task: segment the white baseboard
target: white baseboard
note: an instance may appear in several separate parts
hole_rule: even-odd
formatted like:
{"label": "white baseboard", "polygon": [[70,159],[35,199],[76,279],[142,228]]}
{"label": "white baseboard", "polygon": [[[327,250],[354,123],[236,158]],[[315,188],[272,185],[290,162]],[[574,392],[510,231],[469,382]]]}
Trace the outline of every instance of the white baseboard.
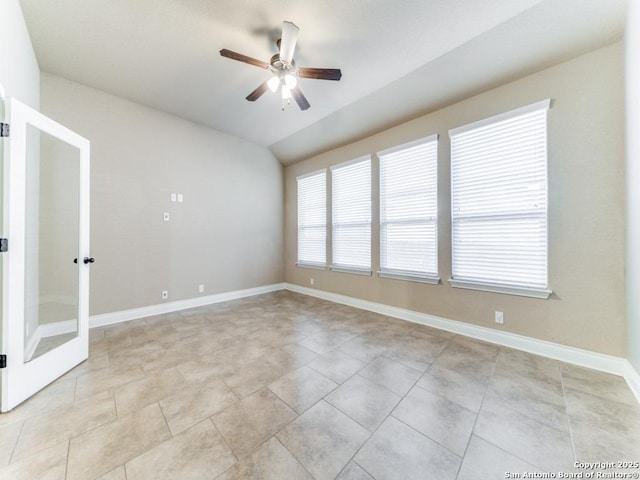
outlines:
{"label": "white baseboard", "polygon": [[252,296],[281,290],[285,289],[285,283],[278,283],[269,285],[234,291],[198,297],[190,299],[170,302],[109,313],[90,316],[89,321],[89,328],[105,326],[136,319],[178,311]]}
{"label": "white baseboard", "polygon": [[[631,390],[640,403],[640,375],[627,359],[611,356],[511,333],[503,332],[488,328],[414,311],[288,283],[278,283],[269,285],[153,305],[116,312],[91,316],[89,320],[90,328],[105,326],[141,318],[183,310],[286,289],[295,292],[416,323],[531,353],[624,377]],[[32,355],[41,338],[68,332],[74,320],[39,327],[31,339]]]}
{"label": "white baseboard", "polygon": [[[170,302],[105,314],[96,315],[89,318],[89,328],[104,326],[141,318],[193,308],[261,294],[268,293],[285,289],[284,283],[279,283],[247,289],[221,293],[179,301]],[[46,338],[73,332],[77,330],[77,320],[66,320],[57,322],[39,325],[32,336],[28,340],[25,346],[25,358],[29,361],[33,356],[41,340]],[[61,304],[61,298],[50,296],[50,300]]]}
{"label": "white baseboard", "polygon": [[46,338],[59,335],[70,333],[77,331],[77,320],[68,320],[52,323],[39,325],[37,330],[41,338]]}
{"label": "white baseboard", "polygon": [[598,353],[511,333],[496,330],[467,323],[369,301],[288,283],[285,283],[285,288],[291,291],[366,310],[404,320],[425,325],[458,334],[543,356],[557,360],[625,377],[626,382],[640,403],[640,375],[633,367],[627,359]]}
{"label": "white baseboard", "polygon": [[640,374],[633,366],[628,360],[623,360],[626,364],[626,368],[623,376],[632,391],[640,403]]}
{"label": "white baseboard", "polygon": [[42,339],[50,337],[73,332],[77,330],[77,320],[69,320],[47,324],[42,324],[37,327],[34,333],[25,346],[24,356],[25,354],[25,361],[30,361],[32,358],[39,344]]}

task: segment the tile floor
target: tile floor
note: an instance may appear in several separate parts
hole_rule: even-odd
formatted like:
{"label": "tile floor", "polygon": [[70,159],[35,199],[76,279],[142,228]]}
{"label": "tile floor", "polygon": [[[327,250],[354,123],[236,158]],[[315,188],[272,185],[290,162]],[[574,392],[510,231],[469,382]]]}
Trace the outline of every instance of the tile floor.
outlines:
{"label": "tile floor", "polygon": [[[0,416],[0,479],[136,480],[153,479],[443,479],[502,479],[506,472],[582,472],[573,461],[640,461],[640,408],[623,379],[360,310],[288,292],[279,292],[91,330],[90,358],[16,409]],[[620,472],[639,473],[639,468]]]}

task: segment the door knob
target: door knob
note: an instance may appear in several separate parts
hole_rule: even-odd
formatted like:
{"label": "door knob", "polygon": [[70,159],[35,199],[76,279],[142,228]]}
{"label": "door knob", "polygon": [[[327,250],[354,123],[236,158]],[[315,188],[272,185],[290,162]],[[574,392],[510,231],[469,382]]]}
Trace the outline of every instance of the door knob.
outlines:
{"label": "door knob", "polygon": [[83,259],[83,263],[86,264],[93,263],[95,262],[95,258],[91,257],[86,257]]}

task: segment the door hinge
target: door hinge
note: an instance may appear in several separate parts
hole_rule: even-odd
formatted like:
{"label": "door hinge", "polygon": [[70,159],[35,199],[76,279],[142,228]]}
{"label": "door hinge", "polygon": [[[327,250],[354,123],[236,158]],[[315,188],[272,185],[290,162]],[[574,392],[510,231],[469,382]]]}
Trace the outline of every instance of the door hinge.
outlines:
{"label": "door hinge", "polygon": [[0,238],[0,252],[7,252],[8,250],[8,239],[6,238]]}
{"label": "door hinge", "polygon": [[0,354],[0,369],[6,368],[7,364],[7,358],[6,354],[2,354],[1,356]]}
{"label": "door hinge", "polygon": [[10,125],[6,123],[0,123],[0,137],[9,137],[10,133]]}

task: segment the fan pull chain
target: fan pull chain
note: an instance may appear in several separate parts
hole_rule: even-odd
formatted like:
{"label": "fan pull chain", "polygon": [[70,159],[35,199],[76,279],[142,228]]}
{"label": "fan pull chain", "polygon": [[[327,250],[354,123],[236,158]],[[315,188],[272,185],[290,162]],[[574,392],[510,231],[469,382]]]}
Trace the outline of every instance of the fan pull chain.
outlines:
{"label": "fan pull chain", "polygon": [[[285,100],[283,97],[281,100],[281,110],[284,111],[285,109]],[[287,99],[286,105],[289,106],[291,101],[290,99]]]}

